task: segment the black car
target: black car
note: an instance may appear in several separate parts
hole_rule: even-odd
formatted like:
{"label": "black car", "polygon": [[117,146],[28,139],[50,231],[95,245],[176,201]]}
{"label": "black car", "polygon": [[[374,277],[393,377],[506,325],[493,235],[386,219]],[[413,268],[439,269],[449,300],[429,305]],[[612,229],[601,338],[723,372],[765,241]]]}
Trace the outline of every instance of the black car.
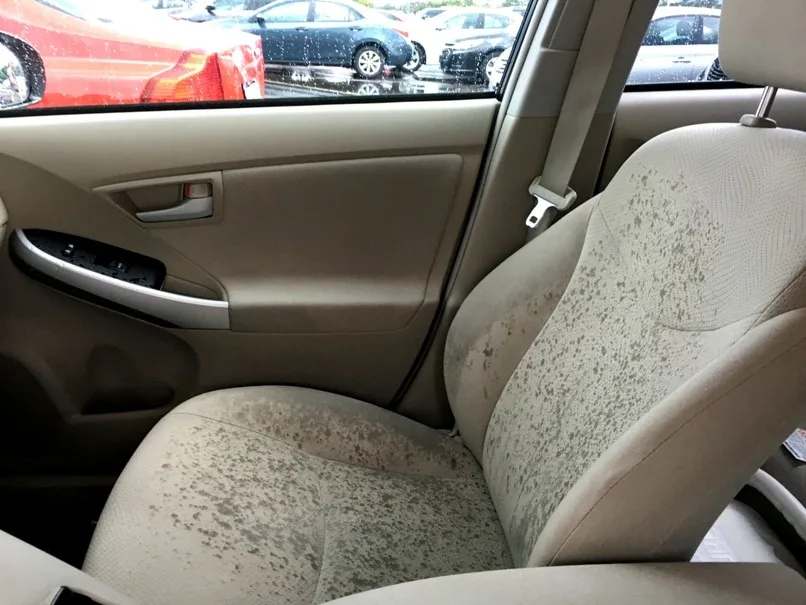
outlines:
{"label": "black car", "polygon": [[287,65],[351,67],[359,77],[371,79],[381,77],[385,67],[403,68],[412,58],[412,47],[407,38],[408,33],[393,22],[377,14],[373,10],[349,0],[276,0],[256,12],[212,21],[198,27],[231,28],[260,36],[266,65]]}
{"label": "black car", "polygon": [[447,74],[457,75],[472,78],[484,84],[489,82],[493,62],[504,50],[514,44],[520,24],[516,27],[472,37],[453,43],[448,43],[439,58],[440,69]]}

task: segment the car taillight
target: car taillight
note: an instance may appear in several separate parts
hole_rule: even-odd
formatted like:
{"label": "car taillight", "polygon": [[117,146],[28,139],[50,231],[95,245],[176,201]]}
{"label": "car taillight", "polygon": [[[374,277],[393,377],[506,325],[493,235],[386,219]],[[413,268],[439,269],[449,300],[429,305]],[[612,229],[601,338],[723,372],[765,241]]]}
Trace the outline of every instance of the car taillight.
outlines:
{"label": "car taillight", "polygon": [[408,37],[409,39],[409,33],[408,31],[396,28],[393,29],[407,39]]}
{"label": "car taillight", "polygon": [[155,76],[147,83],[142,98],[143,103],[166,102],[190,102],[224,100],[224,92],[217,54],[195,50],[185,52],[175,66]]}

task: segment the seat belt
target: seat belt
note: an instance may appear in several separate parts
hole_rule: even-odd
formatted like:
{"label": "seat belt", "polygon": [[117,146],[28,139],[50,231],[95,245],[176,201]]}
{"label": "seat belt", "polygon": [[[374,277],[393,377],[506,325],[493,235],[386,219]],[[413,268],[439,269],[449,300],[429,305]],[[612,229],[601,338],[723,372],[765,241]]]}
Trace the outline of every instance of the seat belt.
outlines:
{"label": "seat belt", "polygon": [[533,180],[528,190],[535,200],[535,205],[526,220],[528,242],[550,226],[557,214],[570,208],[577,201],[577,194],[569,185],[603,93],[633,2],[632,0],[595,0],[589,21],[583,37],[562,107],[560,111],[541,175]]}

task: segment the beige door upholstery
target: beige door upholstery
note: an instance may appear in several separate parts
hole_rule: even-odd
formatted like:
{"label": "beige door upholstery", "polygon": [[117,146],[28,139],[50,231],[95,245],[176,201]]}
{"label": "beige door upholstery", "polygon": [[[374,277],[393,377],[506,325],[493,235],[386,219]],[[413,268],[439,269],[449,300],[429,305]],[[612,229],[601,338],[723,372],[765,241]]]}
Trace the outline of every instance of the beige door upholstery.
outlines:
{"label": "beige door upholstery", "polygon": [[[100,521],[86,563],[87,572],[145,603],[312,603],[412,579],[495,568],[581,562],[687,560],[726,504],[801,418],[806,400],[806,212],[803,201],[806,134],[735,125],[703,125],[669,132],[649,142],[628,160],[601,195],[583,205],[493,271],[466,300],[448,337],[445,365],[449,395],[467,450],[443,435],[353,400],[314,391],[275,387],[225,391],[194,398],[160,422],[123,472]],[[738,39],[758,38],[754,21],[739,27],[737,13],[756,0],[725,0],[723,43],[742,62],[744,79],[764,83],[765,69],[736,50]],[[778,17],[803,17],[802,0],[776,0],[765,4]],[[800,33],[784,40],[776,33],[767,42],[783,53],[800,43]],[[783,82],[806,91],[806,79],[800,71]]]}

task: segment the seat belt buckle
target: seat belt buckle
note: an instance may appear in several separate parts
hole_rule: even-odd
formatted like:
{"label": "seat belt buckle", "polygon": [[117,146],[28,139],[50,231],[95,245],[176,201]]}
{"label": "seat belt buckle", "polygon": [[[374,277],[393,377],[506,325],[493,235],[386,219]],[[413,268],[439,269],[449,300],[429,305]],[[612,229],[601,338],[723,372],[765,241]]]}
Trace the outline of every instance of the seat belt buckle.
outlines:
{"label": "seat belt buckle", "polygon": [[547,220],[551,219],[557,211],[566,209],[573,205],[577,199],[577,195],[575,191],[569,187],[566,188],[565,194],[561,196],[546,188],[540,184],[541,177],[537,177],[531,184],[529,188],[529,192],[535,200],[535,206],[527,217],[526,224],[531,230],[536,228]]}

